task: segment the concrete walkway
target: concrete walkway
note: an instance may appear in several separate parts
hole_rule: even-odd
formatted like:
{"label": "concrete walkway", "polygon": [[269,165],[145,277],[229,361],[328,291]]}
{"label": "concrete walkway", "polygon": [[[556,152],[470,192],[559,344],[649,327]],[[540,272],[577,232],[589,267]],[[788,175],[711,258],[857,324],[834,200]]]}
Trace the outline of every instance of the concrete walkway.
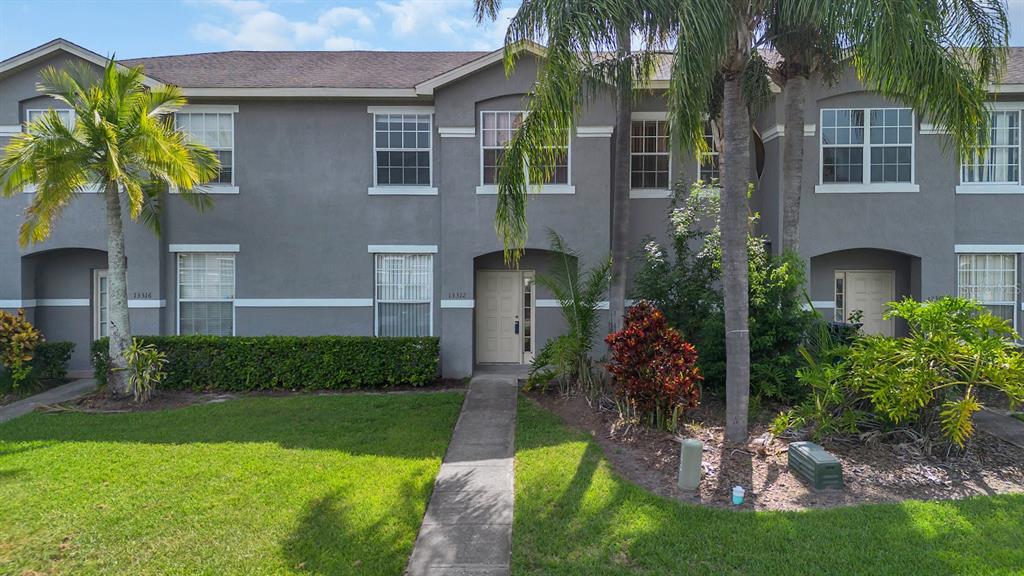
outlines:
{"label": "concrete walkway", "polygon": [[88,378],[73,381],[12,403],[0,409],[0,423],[19,417],[32,411],[42,405],[55,404],[76,399],[96,389],[97,385],[94,379]]}
{"label": "concrete walkway", "polygon": [[514,476],[514,439],[518,388],[514,376],[482,375],[473,378],[435,485],[406,573],[411,576],[508,576],[510,569]]}
{"label": "concrete walkway", "polygon": [[986,409],[978,412],[974,415],[974,422],[978,429],[988,433],[1000,439],[1018,447],[1024,449],[1024,422],[1010,416],[999,413],[991,410]]}

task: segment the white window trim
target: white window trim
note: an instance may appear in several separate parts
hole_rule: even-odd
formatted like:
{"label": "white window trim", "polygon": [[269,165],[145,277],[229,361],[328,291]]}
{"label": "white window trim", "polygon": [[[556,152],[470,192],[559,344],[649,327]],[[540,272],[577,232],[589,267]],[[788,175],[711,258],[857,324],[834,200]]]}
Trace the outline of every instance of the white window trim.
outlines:
{"label": "white window trim", "polygon": [[614,130],[614,126],[577,126],[576,133],[577,138],[610,138],[613,134]]}
{"label": "white window trim", "polygon": [[[817,160],[819,176],[815,189],[815,193],[915,193],[920,192],[920,187],[916,182],[916,149],[917,117],[912,108],[900,107],[860,107],[855,108],[819,108],[819,123],[823,122],[823,113],[827,110],[841,111],[864,110],[864,141],[861,146],[864,152],[863,159],[863,174],[861,183],[823,183],[823,140],[819,135],[817,139],[818,145],[818,156]],[[870,179],[871,162],[870,157],[871,148],[870,131],[870,111],[886,109],[909,109],[911,113],[911,141],[910,145],[911,165],[911,178],[909,183],[899,182],[886,182],[872,183]],[[805,125],[805,136],[808,126],[812,127],[812,134],[814,125]]]}
{"label": "white window trim", "polygon": [[968,254],[972,253],[977,254],[995,254],[1018,253],[1024,253],[1024,244],[1017,245],[1003,244],[957,244],[953,247],[956,254]]}
{"label": "white window trim", "polygon": [[29,124],[29,118],[32,113],[39,113],[41,114],[52,110],[69,112],[72,122],[74,122],[76,117],[75,111],[73,109],[63,108],[55,108],[51,107],[49,108],[29,108],[25,110],[25,125]]}
{"label": "white window trim", "polygon": [[438,135],[442,138],[474,138],[476,135],[476,131],[475,127],[470,126],[468,127],[437,127]]}
{"label": "white window trim", "polygon": [[635,111],[631,113],[631,120],[663,121],[668,121],[668,115],[667,111]]}
{"label": "white window trim", "polygon": [[[35,112],[44,113],[50,110],[57,110],[66,111],[70,113],[73,122],[76,116],[74,109],[60,108],[30,108],[25,110],[25,119],[24,126],[27,126],[29,116]],[[104,188],[100,183],[84,186],[80,193],[89,194],[99,194],[104,192]],[[12,135],[23,132],[23,124],[18,126],[0,127],[1,128],[8,128],[17,129],[9,132],[0,129],[0,135]],[[21,192],[25,194],[35,194],[37,187],[34,183],[25,186]]]}
{"label": "white window trim", "polygon": [[[433,337],[435,333],[434,303],[435,293],[434,287],[435,261],[436,245],[433,252],[391,252],[387,251],[373,252],[373,297],[370,302],[373,308],[373,329],[375,338],[379,336],[379,319],[377,291],[377,255],[382,254],[390,254],[395,255],[399,254],[414,255],[419,255],[426,254],[430,256],[430,270],[428,275],[430,295],[429,304],[429,336]],[[404,302],[407,303],[423,303],[421,302]]]}
{"label": "white window trim", "polygon": [[1024,141],[1024,126],[1020,125],[1024,117],[1024,107],[1019,103],[1003,102],[989,103],[989,112],[1017,112],[1018,116],[1018,182],[965,182],[963,178],[965,164],[961,162],[959,168],[959,182],[955,189],[955,194],[1024,194],[1024,186],[1021,182],[1021,172],[1024,167],[1024,161],[1022,156]]}
{"label": "white window trim", "polygon": [[202,252],[225,253],[236,253],[240,251],[240,244],[168,244],[168,251],[172,253],[185,252]]}
{"label": "white window trim", "polygon": [[[567,184],[541,184],[539,187],[529,182],[529,176],[527,172],[527,185],[528,193],[565,195],[563,194],[575,194],[575,187],[572,182],[573,163],[572,158],[573,153],[572,138],[572,131],[569,130],[567,136]],[[521,110],[481,110],[478,115],[479,125],[479,143],[478,147],[479,157],[478,167],[479,171],[479,184],[476,188],[476,195],[497,195],[497,184],[484,184],[483,156],[484,157],[483,117],[485,113],[520,113],[525,117],[527,111]]]}
{"label": "white window trim", "polygon": [[[174,261],[175,271],[175,302],[176,306],[175,313],[175,335],[181,335],[180,328],[181,315],[180,306],[183,300],[180,294],[180,259],[176,253]],[[182,251],[188,253],[207,253],[218,254],[227,253],[232,255],[235,259],[234,263],[235,267],[233,275],[233,280],[235,284],[233,292],[237,298],[237,259],[234,252],[206,251]],[[232,331],[231,336],[235,336],[237,328],[237,312],[236,298],[232,298]],[[186,299],[185,302],[224,302],[228,300],[194,299]]]}
{"label": "white window trim", "polygon": [[438,253],[438,245],[368,245],[368,253],[373,254],[381,254],[385,253],[398,254],[434,254]]}
{"label": "white window trim", "polygon": [[[433,107],[402,107],[380,106],[368,106],[367,111],[371,114],[372,120],[371,130],[372,140],[373,186],[368,188],[368,195],[438,195],[438,189],[433,186],[434,172],[433,168],[434,152],[433,148],[435,116]],[[377,115],[388,115],[391,114],[406,114],[429,115],[428,142],[428,169],[430,185],[395,185],[379,184],[377,180],[377,155],[378,149],[376,139],[376,121]],[[397,150],[423,151],[419,148],[409,149],[397,149],[387,148],[388,151]]]}
{"label": "white window trim", "polygon": [[107,294],[108,298],[107,302],[108,310],[108,327],[109,325],[109,275],[107,269],[93,269],[93,301],[95,304],[93,307],[93,340],[98,339],[102,337],[100,333],[100,310],[102,303],[100,284],[101,279],[107,279]]}
{"label": "white window trim", "polygon": [[1019,309],[1024,307],[1024,302],[1019,307],[1018,302],[1020,298],[1020,253],[1015,251],[1006,251],[1002,252],[957,252],[957,295],[959,296],[961,292],[959,269],[959,262],[960,256],[972,255],[985,256],[1012,256],[1015,301],[995,301],[985,302],[978,300],[975,301],[984,306],[1010,306],[1013,310],[1013,316],[1011,328],[1017,329],[1018,323]]}
{"label": "white window trim", "polygon": [[[696,164],[695,181],[700,180],[701,178],[701,171],[703,160],[699,155],[696,159]],[[721,172],[720,156],[720,152],[717,150],[712,150],[705,154],[700,156],[713,156],[719,158],[719,172]],[[714,140],[714,127],[712,124],[712,140]]]}
{"label": "white window trim", "polygon": [[[673,158],[671,142],[669,139],[667,157],[668,155],[668,175],[669,187],[665,188],[630,188],[629,199],[645,199],[672,198],[672,193],[671,186],[673,171]],[[632,113],[630,124],[630,138],[632,138],[632,123],[638,121],[654,121],[667,122],[667,113],[641,113]],[[632,158],[634,154],[630,148],[630,180],[632,173]],[[662,118],[643,117],[648,116],[659,115],[660,114]]]}
{"label": "white window trim", "polygon": [[[177,118],[178,114],[225,114],[231,118],[231,183],[206,183],[198,188],[208,194],[239,194],[239,188],[237,184],[237,155],[235,134],[236,128],[235,115],[239,108],[235,105],[188,105],[174,113],[174,125],[176,130],[178,129]],[[177,188],[171,188],[170,193],[178,193]],[[215,151],[222,148],[210,148]]]}

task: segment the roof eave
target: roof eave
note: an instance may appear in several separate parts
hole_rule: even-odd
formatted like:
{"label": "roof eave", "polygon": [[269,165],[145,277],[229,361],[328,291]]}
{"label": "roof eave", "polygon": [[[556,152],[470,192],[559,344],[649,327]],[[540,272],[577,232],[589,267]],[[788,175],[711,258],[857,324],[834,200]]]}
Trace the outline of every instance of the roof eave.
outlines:
{"label": "roof eave", "polygon": [[[414,90],[417,95],[429,96],[433,95],[435,89],[472,74],[480,70],[503,60],[505,48],[503,47],[463,65],[462,65],[416,85]],[[546,49],[542,46],[533,42],[524,42],[516,43],[511,49],[515,52],[525,51],[540,57],[546,57]]]}
{"label": "roof eave", "polygon": [[[62,38],[58,38],[0,62],[0,77],[8,72],[32,63],[57,51],[61,50],[101,67],[105,67],[109,63],[109,59]],[[150,77],[143,75],[143,83],[152,88],[163,86],[163,83]],[[126,67],[118,63],[118,68],[126,71]]]}

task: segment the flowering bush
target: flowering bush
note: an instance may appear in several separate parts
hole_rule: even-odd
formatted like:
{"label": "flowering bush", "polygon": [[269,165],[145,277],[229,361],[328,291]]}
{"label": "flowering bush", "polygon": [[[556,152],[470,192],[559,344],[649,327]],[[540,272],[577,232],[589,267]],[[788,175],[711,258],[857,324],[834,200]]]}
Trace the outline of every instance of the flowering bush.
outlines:
{"label": "flowering bush", "polygon": [[673,422],[683,410],[697,406],[699,402],[702,377],[697,366],[697,353],[692,345],[684,341],[678,331],[670,327],[664,314],[648,302],[641,301],[627,309],[624,328],[605,337],[611,349],[611,360],[607,367],[616,379],[616,394],[640,417],[655,426],[662,427],[667,422]]}
{"label": "flowering bush", "polygon": [[23,310],[18,310],[16,315],[0,311],[0,365],[8,371],[13,384],[15,388],[28,379],[32,371],[31,363],[34,349],[42,340],[41,334],[25,319]]}

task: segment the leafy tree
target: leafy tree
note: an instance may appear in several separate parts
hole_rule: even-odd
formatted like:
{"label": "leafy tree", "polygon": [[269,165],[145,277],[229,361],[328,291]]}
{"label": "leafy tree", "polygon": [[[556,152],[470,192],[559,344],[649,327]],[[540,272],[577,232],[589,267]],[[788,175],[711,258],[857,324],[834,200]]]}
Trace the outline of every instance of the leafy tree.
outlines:
{"label": "leafy tree", "polygon": [[84,64],[58,69],[49,66],[42,71],[39,91],[68,105],[74,113],[74,126],[67,126],[55,112],[46,112],[10,140],[0,161],[0,194],[9,198],[30,186],[35,189],[18,236],[21,245],[46,241],[58,216],[85,189],[100,185],[105,201],[108,239],[109,301],[109,354],[111,361],[110,387],[116,394],[128,394],[124,351],[131,342],[128,308],[122,202],[126,202],[131,219],[140,219],[159,233],[159,211],[169,186],[178,189],[182,198],[200,210],[209,207],[210,200],[199,187],[217,174],[219,164],[216,156],[210,149],[187,140],[186,135],[175,128],[172,113],[186,103],[177,87],[147,88],[141,68],[127,69],[111,60],[101,73]]}
{"label": "leafy tree", "polygon": [[[625,312],[626,274],[629,255],[629,217],[631,112],[636,90],[654,71],[655,54],[645,51],[633,53],[631,36],[644,17],[642,5],[630,0],[524,0],[510,23],[506,37],[505,60],[506,71],[512,73],[517,61],[517,48],[525,42],[546,43],[546,56],[539,65],[537,84],[530,96],[528,115],[510,143],[499,169],[496,226],[504,241],[506,260],[516,262],[527,237],[525,213],[529,182],[544,182],[550,179],[582,104],[612,92],[615,105],[611,240],[612,262],[609,293],[610,327],[612,331],[621,329]],[[502,0],[474,0],[478,19],[497,17]]]}

